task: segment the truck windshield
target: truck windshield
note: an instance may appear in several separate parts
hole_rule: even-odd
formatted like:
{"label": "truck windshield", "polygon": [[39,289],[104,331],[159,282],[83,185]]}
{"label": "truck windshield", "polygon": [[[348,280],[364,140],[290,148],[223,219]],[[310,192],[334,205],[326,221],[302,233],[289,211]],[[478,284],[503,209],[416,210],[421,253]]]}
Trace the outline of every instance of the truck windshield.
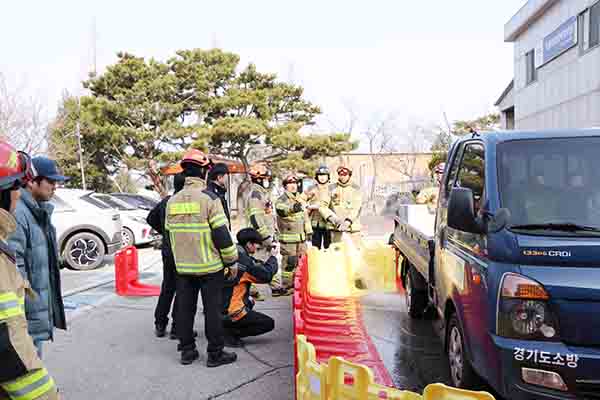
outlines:
{"label": "truck windshield", "polygon": [[582,138],[516,140],[498,145],[498,173],[502,207],[509,209],[511,213],[510,225],[514,228],[522,228],[528,230],[537,230],[554,231],[570,235],[586,229],[574,229],[578,226],[587,228],[588,232],[600,227],[600,173],[600,137]]}

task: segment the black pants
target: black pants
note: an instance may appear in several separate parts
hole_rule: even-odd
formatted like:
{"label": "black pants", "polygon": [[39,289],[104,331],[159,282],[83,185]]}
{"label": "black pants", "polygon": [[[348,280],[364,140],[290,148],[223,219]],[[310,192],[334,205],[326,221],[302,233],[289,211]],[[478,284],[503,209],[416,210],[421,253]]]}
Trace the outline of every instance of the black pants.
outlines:
{"label": "black pants", "polygon": [[313,229],[312,244],[313,246],[319,249],[328,249],[331,243],[331,232],[324,228],[318,227]]}
{"label": "black pants", "polygon": [[199,292],[203,299],[205,334],[208,341],[207,351],[210,353],[220,352],[224,346],[224,333],[222,317],[222,311],[223,305],[222,296],[224,281],[224,272],[222,270],[218,272],[201,276],[192,276],[178,275],[177,280],[178,309],[177,316],[177,334],[180,341],[180,349],[183,351],[196,349],[196,344],[193,335],[193,328],[197,307]]}
{"label": "black pants", "polygon": [[167,327],[169,320],[168,316],[171,311],[172,324],[171,331],[176,331],[177,309],[178,296],[176,294],[176,269],[172,253],[163,252],[162,256],[163,264],[163,278],[160,295],[159,296],[155,311],[155,325],[162,327]]}
{"label": "black pants", "polygon": [[230,321],[224,321],[225,330],[228,335],[239,338],[253,336],[258,336],[271,331],[274,329],[274,320],[270,317],[257,311],[250,311],[248,314],[239,320],[234,322]]}

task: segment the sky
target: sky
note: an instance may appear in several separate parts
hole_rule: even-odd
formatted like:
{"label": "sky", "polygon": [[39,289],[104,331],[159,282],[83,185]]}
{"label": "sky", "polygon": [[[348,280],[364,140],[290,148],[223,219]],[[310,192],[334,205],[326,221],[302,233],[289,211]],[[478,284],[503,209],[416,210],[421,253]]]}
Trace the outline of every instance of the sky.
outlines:
{"label": "sky", "polygon": [[346,104],[352,104],[361,122],[357,130],[365,129],[369,123],[392,114],[400,129],[417,125],[444,124],[444,112],[450,121],[473,118],[493,110],[493,104],[513,77],[512,44],[503,42],[503,26],[526,1],[522,0],[449,0],[426,1],[390,0],[306,0],[302,1],[274,0],[231,0],[227,1],[183,0],[156,1],[120,0],[89,1],[85,0],[21,0],[4,3],[0,19],[0,72],[4,74],[10,87],[25,86],[29,92],[43,99],[48,115],[53,116],[63,92],[80,93],[82,81],[93,66],[92,48],[95,41],[98,72],[115,61],[117,51],[127,51],[139,56],[167,59],[178,49],[219,47],[239,54],[243,65],[252,62],[262,71],[277,73],[281,79],[302,85],[308,99],[322,107],[323,115],[318,121],[318,129],[342,129],[348,119]]}

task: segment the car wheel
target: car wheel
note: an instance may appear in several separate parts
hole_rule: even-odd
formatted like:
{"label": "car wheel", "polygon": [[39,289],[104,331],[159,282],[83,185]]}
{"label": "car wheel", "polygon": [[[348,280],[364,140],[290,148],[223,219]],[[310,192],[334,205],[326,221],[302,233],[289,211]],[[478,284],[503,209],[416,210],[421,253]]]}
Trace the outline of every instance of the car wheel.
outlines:
{"label": "car wheel", "polygon": [[405,297],[407,310],[411,318],[421,318],[424,314],[428,302],[426,290],[421,287],[424,285],[419,285],[418,282],[422,281],[422,278],[416,270],[412,266],[408,266],[409,269],[405,279]]}
{"label": "car wheel", "polygon": [[447,336],[447,353],[452,383],[455,387],[466,389],[473,388],[479,381],[469,361],[467,356],[463,333],[456,314],[453,314],[449,321]]}
{"label": "car wheel", "polygon": [[122,247],[125,248],[123,247],[133,246],[135,243],[135,239],[133,231],[128,228],[124,227],[122,229]]}
{"label": "car wheel", "polygon": [[64,258],[68,267],[75,270],[90,270],[95,269],[103,264],[105,253],[105,248],[101,238],[95,234],[86,232],[81,232],[70,237],[66,244],[63,252]]}

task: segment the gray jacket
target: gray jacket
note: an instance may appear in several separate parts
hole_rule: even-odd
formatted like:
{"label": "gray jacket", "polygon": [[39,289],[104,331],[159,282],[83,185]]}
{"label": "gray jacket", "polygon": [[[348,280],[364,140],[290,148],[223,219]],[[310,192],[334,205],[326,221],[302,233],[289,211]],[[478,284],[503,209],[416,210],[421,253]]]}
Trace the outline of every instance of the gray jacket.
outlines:
{"label": "gray jacket", "polygon": [[17,222],[17,229],[8,239],[9,246],[14,250],[17,260],[17,265],[23,277],[29,281],[37,296],[35,300],[26,297],[26,313],[29,333],[35,341],[53,339],[53,327],[66,330],[66,321],[61,291],[58,250],[57,246],[56,231],[51,222],[51,217],[54,207],[49,202],[38,203],[27,190],[21,190],[21,198],[18,203],[14,214]]}

